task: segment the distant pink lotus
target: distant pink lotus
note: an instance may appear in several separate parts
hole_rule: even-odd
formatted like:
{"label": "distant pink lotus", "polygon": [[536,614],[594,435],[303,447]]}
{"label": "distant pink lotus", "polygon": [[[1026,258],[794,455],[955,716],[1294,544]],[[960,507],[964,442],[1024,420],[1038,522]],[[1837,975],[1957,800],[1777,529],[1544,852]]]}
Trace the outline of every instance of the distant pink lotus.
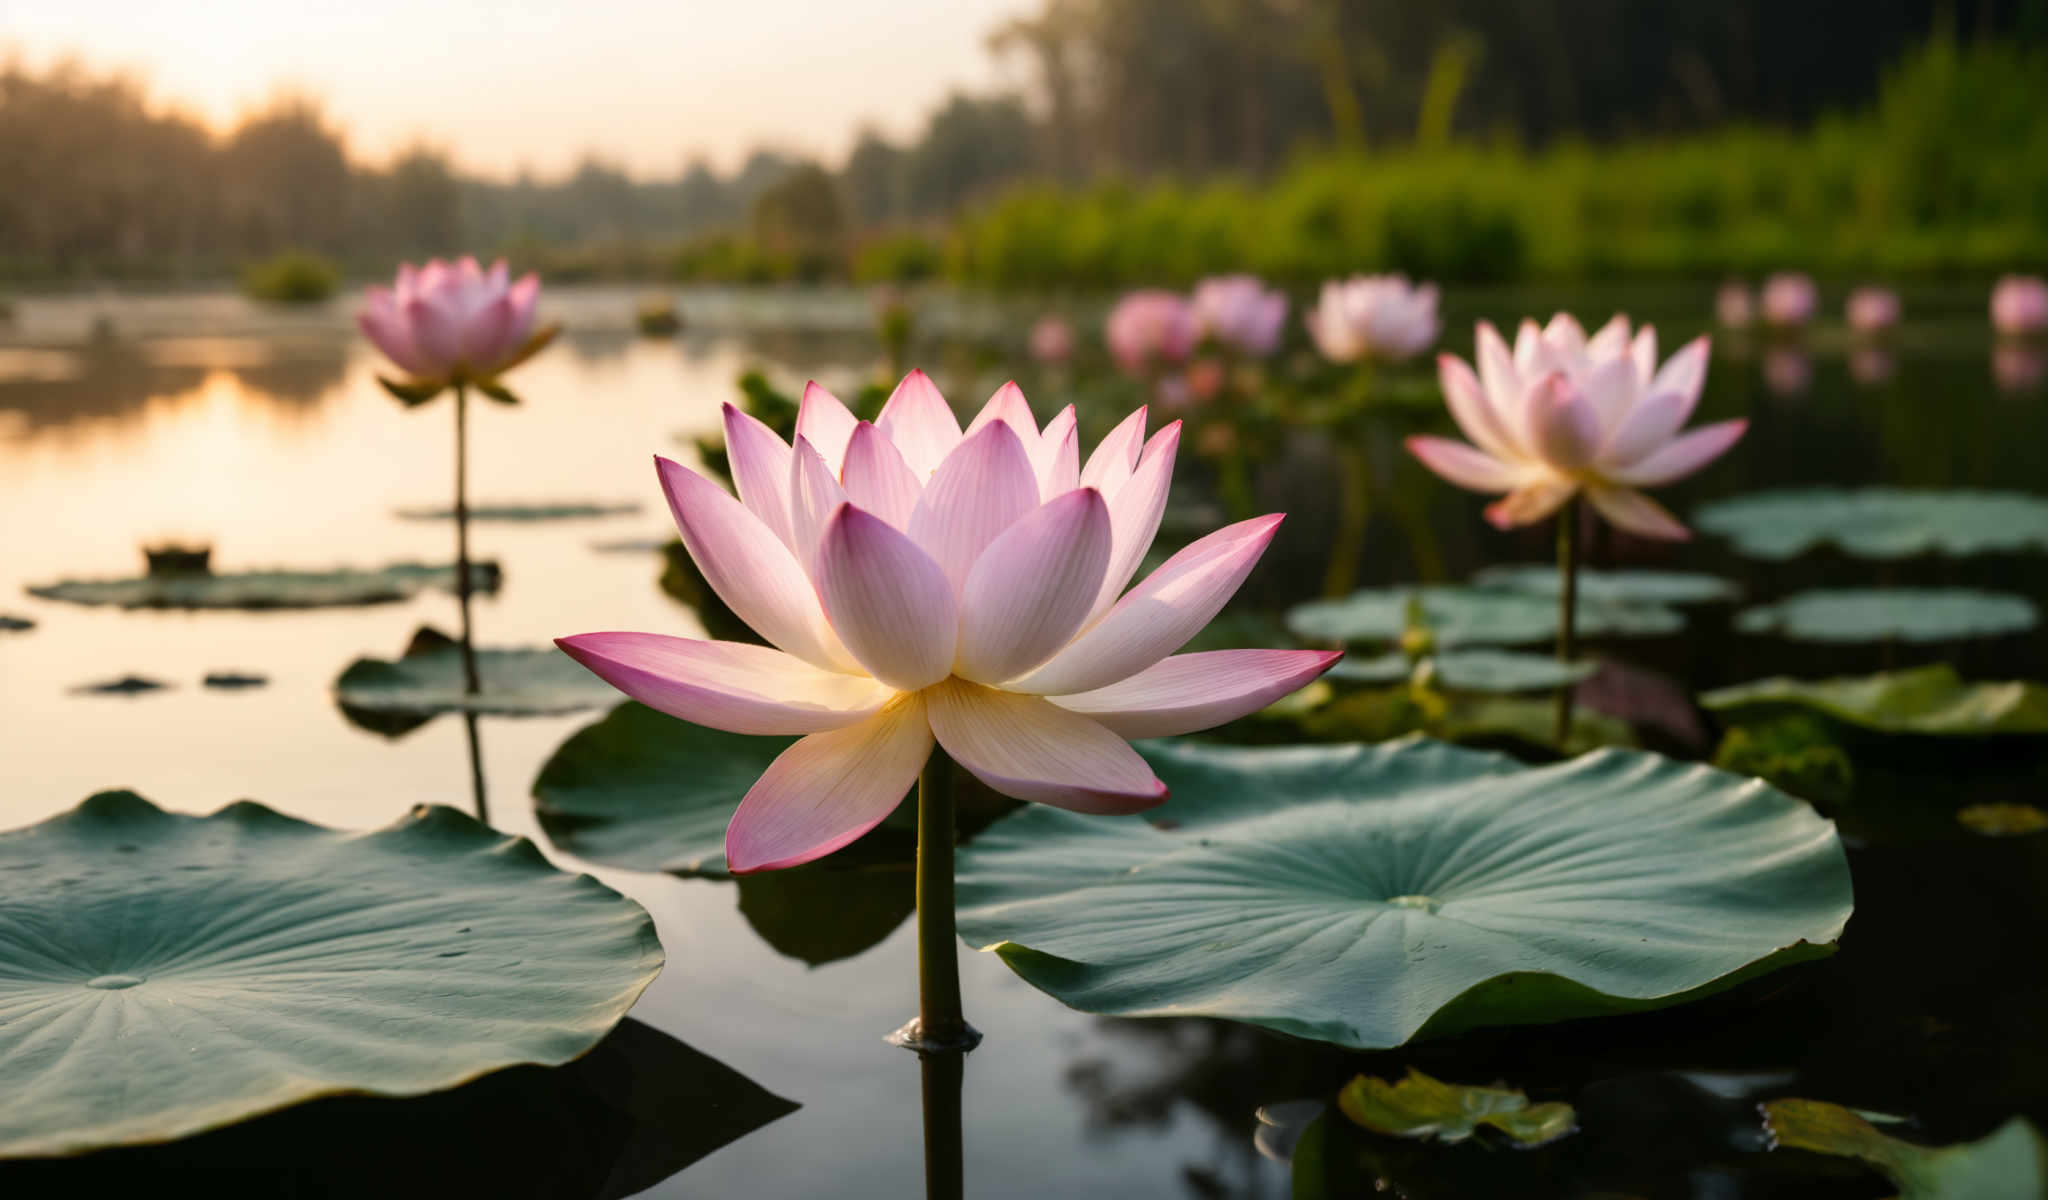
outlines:
{"label": "distant pink lotus", "polygon": [[1161,521],[1180,433],[1178,421],[1145,439],[1145,410],[1126,418],[1081,465],[1071,406],[1040,428],[1015,383],[1000,388],[963,433],[947,403],[923,372],[911,372],[870,425],[814,383],[805,390],[791,445],[729,404],[725,410],[727,448],[739,497],[669,460],[656,465],[686,548],[718,596],[773,647],[636,633],[589,633],[559,640],[563,650],[634,699],[691,722],[742,734],[805,735],[780,755],[743,798],[726,834],[727,862],[736,874],[797,865],[830,853],[873,827],[903,799],[936,744],[996,792],[1088,813],[1129,813],[1161,802],[1167,790],[1125,740],[1209,728],[1260,708],[1315,678],[1339,656],[1316,651],[1250,650],[1172,654],[1218,612],[1257,561],[1281,520],[1277,515],[1241,522],[1192,543],[1125,592]]}
{"label": "distant pink lotus", "polygon": [[395,364],[405,371],[413,388],[434,388],[461,383],[494,383],[497,376],[536,351],[554,331],[533,331],[540,283],[531,272],[513,282],[502,259],[485,272],[472,256],[453,263],[434,258],[421,268],[402,263],[393,288],[371,287],[357,321],[363,333]]}
{"label": "distant pink lotus", "polygon": [[1523,322],[1512,352],[1490,322],[1477,325],[1478,372],[1448,353],[1439,358],[1440,379],[1451,414],[1473,445],[1428,435],[1408,438],[1408,448],[1436,473],[1462,488],[1507,495],[1487,509],[1487,518],[1500,529],[1529,524],[1549,516],[1579,491],[1617,527],[1655,538],[1686,539],[1691,533],[1640,489],[1670,482],[1697,471],[1727,450],[1747,429],[1741,418],[1680,433],[1701,395],[1710,353],[1704,335],[1685,345],[1658,369],[1655,331],[1648,325],[1632,336],[1628,319],[1618,315],[1589,339],[1576,319],[1561,313],[1540,329],[1532,320]]}
{"label": "distant pink lotus", "polygon": [[1994,328],[2003,335],[2014,337],[2041,335],[2048,332],[2048,282],[2037,276],[2007,275],[1998,280],[1991,295],[1990,312]]}
{"label": "distant pink lotus", "polygon": [[1760,295],[1760,312],[1765,324],[1782,329],[1791,329],[1803,326],[1813,318],[1818,307],[1818,291],[1811,277],[1799,272],[1780,272],[1767,278]]}
{"label": "distant pink lotus", "polygon": [[1755,301],[1746,285],[1738,281],[1731,281],[1725,284],[1716,292],[1715,305],[1716,320],[1723,328],[1736,329],[1746,328],[1755,320]]}
{"label": "distant pink lotus", "polygon": [[1074,348],[1074,333],[1072,327],[1064,317],[1056,314],[1049,314],[1040,318],[1032,327],[1029,337],[1029,348],[1032,359],[1042,364],[1051,365],[1063,364],[1071,358]]}
{"label": "distant pink lotus", "polygon": [[1121,369],[1134,374],[1146,374],[1177,366],[1188,358],[1200,338],[1200,328],[1191,306],[1179,294],[1157,289],[1136,291],[1123,296],[1106,320],[1105,336],[1111,355]]}
{"label": "distant pink lotus", "polygon": [[1438,317],[1438,290],[1434,284],[1412,285],[1403,275],[1358,276],[1324,282],[1317,306],[1305,316],[1308,329],[1322,355],[1334,362],[1346,363],[1364,360],[1403,361],[1434,344],[1441,329]]}
{"label": "distant pink lotus", "polygon": [[1194,289],[1191,304],[1200,338],[1210,339],[1224,349],[1248,358],[1269,358],[1279,347],[1289,305],[1285,293],[1269,289],[1257,278],[1246,273],[1206,278]]}
{"label": "distant pink lotus", "polygon": [[1887,288],[1867,286],[1855,289],[1850,295],[1845,306],[1845,319],[1850,328],[1859,334],[1872,335],[1888,330],[1900,321],[1903,307],[1897,293]]}

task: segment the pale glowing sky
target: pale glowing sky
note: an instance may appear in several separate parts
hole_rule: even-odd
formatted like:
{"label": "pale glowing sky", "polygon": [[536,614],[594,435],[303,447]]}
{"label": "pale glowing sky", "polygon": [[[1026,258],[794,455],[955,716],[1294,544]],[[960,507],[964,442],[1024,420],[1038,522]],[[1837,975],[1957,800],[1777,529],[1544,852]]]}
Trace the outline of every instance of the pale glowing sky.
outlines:
{"label": "pale glowing sky", "polygon": [[573,165],[589,149],[642,175],[671,175],[690,154],[703,153],[727,168],[759,143],[840,157],[864,121],[904,135],[953,87],[980,89],[1022,82],[1025,62],[996,63],[984,37],[1007,16],[1037,9],[1036,0],[509,0],[0,0],[0,46],[39,66],[69,54],[96,68],[133,68],[149,83],[151,96],[222,126],[287,85],[318,95],[349,136],[352,153],[375,162],[421,138],[450,150],[464,167],[504,176],[524,164],[549,175]]}

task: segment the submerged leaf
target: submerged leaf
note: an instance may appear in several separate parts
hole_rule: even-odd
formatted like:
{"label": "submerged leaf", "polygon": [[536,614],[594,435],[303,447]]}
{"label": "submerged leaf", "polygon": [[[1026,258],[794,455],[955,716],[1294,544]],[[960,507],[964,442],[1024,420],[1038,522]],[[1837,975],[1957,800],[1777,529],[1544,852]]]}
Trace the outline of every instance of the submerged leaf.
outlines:
{"label": "submerged leaf", "polygon": [[1507,757],[1418,740],[1383,746],[1232,747],[1163,740],[1139,746],[1172,797],[1147,818],[1084,816],[1032,805],[992,827],[960,852],[959,927],[971,942],[996,950],[1025,980],[1080,1010],[1122,1016],[1213,1015],[1355,1048],[1393,1047],[1419,1035],[1661,1007],[1719,990],[1770,969],[1828,953],[1852,909],[1848,865],[1833,827],[1803,804],[1759,782],[1641,752],[1610,750],[1532,770]]}
{"label": "submerged leaf", "polygon": [[2048,733],[2048,687],[2029,681],[1967,683],[1946,663],[1870,676],[1806,681],[1777,676],[1702,694],[1701,705],[1734,720],[1773,710],[1806,709],[1852,725],[1883,732],[1951,736]]}
{"label": "submerged leaf", "polygon": [[1365,1075],[1356,1076],[1338,1095],[1338,1108],[1355,1123],[1376,1133],[1453,1143],[1471,1139],[1481,1126],[1493,1128],[1522,1148],[1534,1148],[1565,1137],[1576,1130],[1576,1116],[1570,1103],[1554,1102],[1532,1105],[1520,1090],[1443,1083],[1411,1067],[1398,1084]]}
{"label": "submerged leaf", "polygon": [[1734,620],[1737,631],[1752,634],[1772,634],[1799,641],[1849,643],[1898,639],[1911,642],[1932,642],[2005,635],[2032,630],[2039,618],[2034,603],[2021,596],[1968,589],[1922,588],[1874,588],[1870,589],[1818,589],[1802,592],[1773,603],[1743,610]]}
{"label": "submerged leaf", "polygon": [[1743,555],[1770,560],[1786,560],[1823,545],[1831,545],[1854,557],[1892,559],[1933,552],[1960,556],[1991,552],[2048,550],[2048,499],[2019,493],[1966,490],[1940,491],[1877,487],[1859,489],[1820,488],[1767,491],[1722,500],[1700,507],[1692,517],[1697,528],[1730,538]]}
{"label": "submerged leaf", "polygon": [[1835,1104],[1805,1099],[1780,1099],[1761,1105],[1765,1126],[1777,1146],[1858,1159],[1876,1168],[1900,1191],[1899,1200],[2039,1200],[2048,1193],[2048,1142],[2028,1120],[2017,1116],[1980,1141],[1944,1147],[1925,1147],[1886,1135],[1857,1113]]}

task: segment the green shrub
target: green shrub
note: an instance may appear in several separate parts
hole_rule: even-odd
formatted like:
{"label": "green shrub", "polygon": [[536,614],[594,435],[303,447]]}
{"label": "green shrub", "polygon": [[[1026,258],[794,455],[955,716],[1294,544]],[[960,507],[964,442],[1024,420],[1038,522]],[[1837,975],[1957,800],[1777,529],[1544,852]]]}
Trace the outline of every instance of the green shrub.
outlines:
{"label": "green shrub", "polygon": [[338,290],[341,280],[340,270],[324,257],[305,251],[287,251],[267,260],[245,266],[240,277],[243,293],[257,300],[276,303],[315,303],[327,300]]}

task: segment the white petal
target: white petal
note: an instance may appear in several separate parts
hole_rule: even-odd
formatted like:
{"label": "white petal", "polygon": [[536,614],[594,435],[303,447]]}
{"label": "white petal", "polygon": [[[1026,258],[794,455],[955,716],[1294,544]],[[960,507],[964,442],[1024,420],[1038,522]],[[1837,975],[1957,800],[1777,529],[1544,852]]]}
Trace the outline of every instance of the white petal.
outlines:
{"label": "white petal", "polygon": [[1123,738],[1171,736],[1212,728],[1258,710],[1306,685],[1343,657],[1341,652],[1294,650],[1223,650],[1171,656],[1124,680],[1088,692],[1047,698],[1060,707],[1089,716]]}
{"label": "white petal", "polygon": [[1106,500],[1112,500],[1138,464],[1144,444],[1148,409],[1142,406],[1131,413],[1102,440],[1091,454],[1081,474],[1080,485],[1094,487],[1102,492]]}
{"label": "white petal", "polygon": [[828,522],[818,547],[815,570],[818,595],[835,631],[855,658],[878,680],[905,691],[917,690],[948,676],[956,651],[958,619],[954,592],[936,563],[907,536],[881,519],[850,504],[842,504]]}
{"label": "white petal", "polygon": [[965,433],[971,435],[990,422],[998,420],[1008,423],[1028,448],[1038,440],[1039,431],[1035,418],[1020,387],[1012,379],[998,389],[966,428]]}
{"label": "white petal", "polygon": [[950,757],[994,790],[1013,797],[1089,813],[1129,813],[1154,806],[1166,798],[1166,788],[1126,742],[1092,720],[1053,705],[1042,698],[999,691],[956,679],[926,692],[931,729]]}
{"label": "white petal", "polygon": [[1007,424],[994,421],[960,444],[930,477],[911,515],[908,528],[911,537],[937,562],[957,592],[980,553],[1006,528],[1039,506],[1038,484],[1021,441]]}
{"label": "white petal", "polygon": [[791,544],[789,502],[792,453],[788,444],[761,422],[729,403],[722,406],[727,456],[731,474],[742,502],[786,544]]}
{"label": "white petal", "polygon": [[1092,611],[1098,617],[1114,604],[1135,573],[1155,537],[1165,509],[1182,426],[1177,420],[1158,431],[1147,444],[1136,470],[1109,502],[1113,542],[1110,560]]}
{"label": "white petal", "polygon": [[836,475],[841,471],[849,439],[859,421],[836,396],[813,381],[807,383],[801,399],[794,434],[809,441]]}
{"label": "white petal", "polygon": [[1072,489],[1013,524],[989,545],[969,572],[962,591],[960,639],[953,671],[967,679],[999,684],[1041,664],[1073,638],[1090,613],[1112,550],[1111,522],[1107,507],[1094,489]]}
{"label": "white petal", "polygon": [[852,842],[880,822],[904,799],[930,755],[933,740],[923,702],[916,694],[903,695],[861,723],[805,737],[779,755],[742,800],[728,828],[725,841],[728,867],[735,874],[791,867],[817,859]]}
{"label": "white petal", "polygon": [[695,640],[649,633],[603,632],[556,639],[564,652],[634,700],[691,723],[741,734],[770,735],[806,734],[851,725],[874,713],[896,692],[870,678],[821,669],[771,647],[731,642]]}
{"label": "white petal", "polygon": [[790,460],[790,476],[787,484],[790,500],[791,548],[799,563],[815,579],[815,554],[826,524],[839,507],[848,502],[848,496],[821,455],[803,435],[798,435]]}
{"label": "white petal", "polygon": [[960,442],[962,435],[956,418],[937,388],[922,370],[913,370],[899,384],[883,407],[875,423],[894,443],[912,470],[922,478],[928,478]]}
{"label": "white petal", "polygon": [[906,529],[923,485],[905,463],[893,443],[872,424],[863,422],[856,427],[848,444],[842,478],[847,498],[861,508],[883,518],[899,529]]}
{"label": "white petal", "polygon": [[1039,481],[1041,499],[1049,499],[1079,486],[1078,432],[1074,406],[1069,405],[1046,424],[1035,445],[1026,445]]}

